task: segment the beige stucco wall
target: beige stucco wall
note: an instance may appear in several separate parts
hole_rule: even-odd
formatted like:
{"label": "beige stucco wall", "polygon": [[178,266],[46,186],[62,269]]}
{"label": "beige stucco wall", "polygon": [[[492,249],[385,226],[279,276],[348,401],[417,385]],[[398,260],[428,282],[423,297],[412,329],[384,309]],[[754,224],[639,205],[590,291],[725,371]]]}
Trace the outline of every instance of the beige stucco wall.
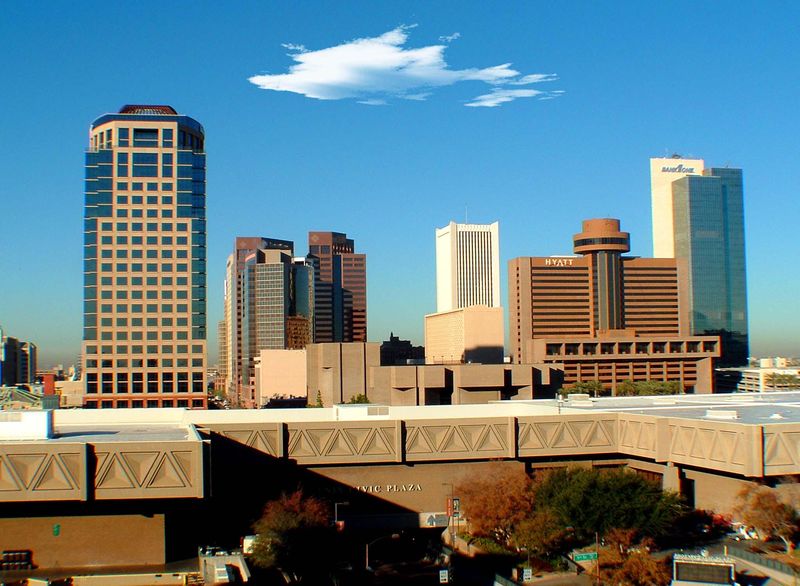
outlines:
{"label": "beige stucco wall", "polygon": [[40,568],[154,565],[165,563],[165,525],[163,513],[151,516],[133,515],[66,516],[10,518],[0,518],[0,550],[31,550],[33,554],[33,563]]}
{"label": "beige stucco wall", "polygon": [[366,493],[417,513],[446,511],[447,500],[460,484],[468,482],[472,479],[482,479],[496,475],[498,469],[509,469],[524,470],[524,463],[516,461],[503,461],[501,462],[472,462],[468,467],[460,463],[406,464],[340,467],[328,467],[310,468],[316,473],[336,481],[354,490]]}
{"label": "beige stucco wall", "polygon": [[369,386],[369,370],[380,365],[380,345],[376,343],[355,343],[332,343],[310,344],[306,346],[307,370],[307,385],[309,402],[313,404],[316,400],[318,391],[325,407],[346,402],[358,394],[366,394]]}
{"label": "beige stucco wall", "polygon": [[501,363],[503,358],[504,336],[503,310],[499,307],[473,306],[467,308],[427,315],[425,317],[425,348],[427,364],[470,362],[483,363]]}
{"label": "beige stucco wall", "polygon": [[85,389],[83,380],[75,381],[56,381],[55,384],[56,393],[60,395],[60,400],[59,402],[61,407],[82,407]]}
{"label": "beige stucco wall", "polygon": [[738,493],[745,487],[753,483],[743,479],[738,479],[684,468],[684,475],[686,479],[694,481],[695,509],[711,510],[718,513],[732,515]]}
{"label": "beige stucco wall", "polygon": [[260,350],[260,364],[256,368],[256,399],[258,405],[262,405],[275,395],[291,396],[307,396],[307,369],[306,350],[291,350],[275,349],[275,350]]}

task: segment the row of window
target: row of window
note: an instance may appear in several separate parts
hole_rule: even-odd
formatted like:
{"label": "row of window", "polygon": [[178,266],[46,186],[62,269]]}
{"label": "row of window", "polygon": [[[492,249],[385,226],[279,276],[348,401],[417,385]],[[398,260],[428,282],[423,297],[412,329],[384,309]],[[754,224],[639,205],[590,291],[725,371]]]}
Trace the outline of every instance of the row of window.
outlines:
{"label": "row of window", "polygon": [[114,368],[115,363],[117,368],[156,368],[160,367],[167,368],[171,368],[175,366],[179,368],[187,368],[190,363],[192,367],[203,368],[203,358],[181,359],[164,358],[132,359],[119,358],[115,361],[111,359],[105,359],[99,360],[92,358],[86,358],[86,369],[102,368],[100,369]]}
{"label": "row of window", "polygon": [[[132,286],[143,286],[143,282],[148,286],[154,286],[158,285],[158,277],[154,276],[145,277],[133,276],[129,278],[126,276],[116,276],[116,285],[121,286],[126,286],[129,284]],[[188,285],[188,277],[161,276],[161,285],[165,285],[172,286],[173,284],[177,286],[184,286]],[[93,286],[97,284],[97,273],[86,273],[84,276],[84,286]],[[103,276],[100,280],[102,286],[112,286],[114,283],[114,277],[107,276]],[[196,289],[205,288],[201,285],[196,287]],[[201,293],[198,289],[197,294]]]}
{"label": "row of window", "polygon": [[[118,245],[139,245],[146,244],[149,246],[156,246],[160,243],[158,236],[132,236],[120,235],[116,236],[116,243],[113,236],[106,235],[100,237],[100,243],[104,245],[111,245],[115,243]],[[162,236],[160,244],[164,246],[170,246],[174,245],[183,246],[188,245],[188,237],[184,236],[180,236],[173,238],[173,236]],[[97,233],[92,232],[90,233],[85,233],[84,245],[93,245],[97,243]],[[193,245],[195,239],[193,238]]]}
{"label": "row of window", "polygon": [[195,393],[200,393],[204,392],[203,381],[178,381],[177,384],[170,382],[147,381],[146,386],[144,382],[140,381],[138,382],[133,382],[129,385],[126,383],[118,383],[115,391],[113,382],[101,382],[98,386],[98,382],[86,382],[86,394],[110,394],[115,393],[124,394],[133,393],[137,394],[145,392],[150,393],[186,393],[190,392]]}
{"label": "row of window", "polygon": [[103,401],[88,400],[84,402],[84,407],[88,409],[107,408],[169,408],[174,407],[185,408],[189,408],[191,403],[191,408],[205,408],[204,399],[192,399],[191,401],[184,399],[179,399],[175,400],[169,399],[161,400],[149,400],[145,401],[141,400],[101,400]]}
{"label": "row of window", "polygon": [[[189,259],[189,251],[184,248],[179,249],[167,248],[160,249],[156,248],[145,249],[109,248],[101,248],[100,253],[100,258],[105,259],[113,259],[111,258],[124,259],[130,258],[139,259],[143,258],[152,259],[172,259],[173,257],[179,259]],[[86,246],[84,250],[84,259],[97,259],[97,246]],[[203,247],[203,249],[191,258],[195,259],[203,259],[205,250]]]}
{"label": "row of window", "polygon": [[[117,146],[124,147],[135,146],[133,147],[156,148],[160,145],[163,148],[174,148],[174,130],[170,128],[135,128],[119,127],[117,131]],[[203,138],[182,130],[178,130],[178,148],[188,148],[194,150],[203,150]],[[111,148],[113,144],[113,134],[112,129],[98,132],[93,138],[92,145],[95,148]],[[159,142],[159,130],[161,139]]]}
{"label": "row of window", "polygon": [[[128,354],[128,346],[117,346],[105,345],[101,346],[91,345],[86,345],[86,356],[93,356],[97,354],[99,349],[101,355],[112,354],[115,349],[118,354]],[[159,349],[157,345],[153,345],[143,346],[135,345],[130,347],[131,354],[140,354],[145,350],[149,353],[158,353]],[[191,353],[198,354],[203,352],[203,344],[193,344],[191,347]],[[190,345],[179,345],[175,347],[177,353],[189,353]],[[168,353],[172,353],[171,349]],[[133,366],[137,366],[135,363]],[[138,366],[142,366],[140,363]]]}
{"label": "row of window", "polygon": [[[188,272],[188,265],[185,263],[178,263],[174,265],[171,263],[163,263],[160,265],[157,263],[115,263],[100,263],[100,271],[103,272],[157,272],[172,273],[170,272],[184,273]],[[205,271],[205,261],[192,261],[193,285],[199,285],[204,284],[204,281],[196,282],[194,277],[204,277]],[[97,272],[97,262],[93,259],[86,259],[84,262],[84,272]]]}
{"label": "row of window", "polygon": [[[148,313],[155,313],[159,312],[159,304],[115,304],[100,304],[100,313],[127,313],[130,308],[130,313],[142,313],[144,309]],[[160,313],[174,313],[188,313],[188,304],[160,304]],[[96,302],[87,300],[84,304],[84,309],[86,313],[96,313]],[[192,307],[193,311],[200,312],[205,310],[205,302],[193,302]]]}
{"label": "row of window", "polygon": [[[101,222],[100,227],[101,231],[110,231],[115,230],[119,232],[131,231],[136,232],[144,231],[145,224],[138,222],[126,223],[128,222]],[[190,224],[186,222],[179,222],[174,224],[171,222],[165,222],[161,223],[147,223],[146,226],[147,231],[156,231],[160,228],[162,231],[171,232],[173,231],[182,232],[188,231]],[[192,232],[200,232],[205,234],[205,219],[197,219],[191,221],[191,228]],[[85,222],[85,231],[97,231],[97,219],[88,218]]]}
{"label": "row of window", "polygon": [[[183,300],[188,300],[188,292],[185,290],[179,290],[175,291],[171,290],[146,290],[148,291],[120,289],[115,291],[107,290],[101,290],[99,298],[103,300],[125,300],[129,299],[138,300],[144,299],[151,300],[170,300],[174,299]],[[95,287],[86,287],[84,290],[84,300],[94,300],[98,299],[98,293]],[[203,297],[192,299],[204,299],[204,294]]]}
{"label": "row of window", "polygon": [[[200,324],[193,324],[191,331],[191,339],[199,341],[206,339],[205,316],[199,315],[193,315],[193,321],[197,320]],[[186,331],[180,331],[174,332],[172,330],[161,332],[161,340],[166,341],[172,341],[174,333],[176,339],[181,340],[188,340],[190,334]],[[83,339],[86,341],[95,341],[98,339],[96,327],[84,327],[83,332]],[[111,342],[114,332],[108,331],[101,331],[100,339],[104,342]],[[131,335],[137,334],[136,341],[141,340],[140,332],[132,332]]]}

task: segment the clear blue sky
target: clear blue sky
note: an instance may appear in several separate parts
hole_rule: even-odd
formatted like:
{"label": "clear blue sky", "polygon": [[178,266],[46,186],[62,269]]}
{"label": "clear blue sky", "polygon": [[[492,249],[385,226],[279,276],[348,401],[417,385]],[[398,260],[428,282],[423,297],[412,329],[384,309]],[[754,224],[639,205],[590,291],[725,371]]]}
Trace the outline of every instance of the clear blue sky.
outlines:
{"label": "clear blue sky", "polygon": [[[90,121],[127,103],[167,103],[205,125],[208,157],[209,317],[213,363],[216,356],[215,323],[221,316],[224,264],[236,234],[294,239],[298,252],[305,253],[307,230],[345,231],[368,256],[368,328],[371,341],[385,340],[390,332],[422,342],[422,315],[435,310],[434,230],[451,220],[500,221],[502,263],[516,256],[570,253],[571,237],[585,217],[618,216],[632,236],[634,255],[651,255],[649,157],[677,153],[744,168],[751,345],[754,354],[799,355],[798,264],[800,89],[797,3],[490,2],[6,2],[0,22],[0,321],[7,333],[39,344],[42,363],[72,362],[80,351],[83,156]],[[533,74],[555,74],[558,78],[537,82]]]}

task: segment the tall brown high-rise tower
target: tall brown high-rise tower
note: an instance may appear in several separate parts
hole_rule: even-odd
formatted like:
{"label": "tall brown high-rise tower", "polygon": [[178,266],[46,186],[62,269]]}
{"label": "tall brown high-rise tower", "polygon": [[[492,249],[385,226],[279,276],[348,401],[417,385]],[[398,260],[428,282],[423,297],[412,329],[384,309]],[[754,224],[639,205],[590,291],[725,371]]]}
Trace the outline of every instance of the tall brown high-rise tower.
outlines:
{"label": "tall brown high-rise tower", "polygon": [[347,238],[346,234],[333,232],[309,232],[309,255],[315,258],[315,342],[367,342],[366,255],[361,253],[355,253],[354,241]]}

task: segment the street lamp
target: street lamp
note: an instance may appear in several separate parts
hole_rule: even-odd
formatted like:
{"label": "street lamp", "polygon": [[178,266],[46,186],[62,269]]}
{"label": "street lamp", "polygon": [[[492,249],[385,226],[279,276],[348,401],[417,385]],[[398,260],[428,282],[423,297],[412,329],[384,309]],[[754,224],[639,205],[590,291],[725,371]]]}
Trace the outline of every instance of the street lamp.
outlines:
{"label": "street lamp", "polygon": [[382,540],[387,539],[400,539],[400,533],[393,533],[395,534],[381,536],[367,543],[365,549],[365,568],[368,572],[370,570],[369,559],[369,547]]}

